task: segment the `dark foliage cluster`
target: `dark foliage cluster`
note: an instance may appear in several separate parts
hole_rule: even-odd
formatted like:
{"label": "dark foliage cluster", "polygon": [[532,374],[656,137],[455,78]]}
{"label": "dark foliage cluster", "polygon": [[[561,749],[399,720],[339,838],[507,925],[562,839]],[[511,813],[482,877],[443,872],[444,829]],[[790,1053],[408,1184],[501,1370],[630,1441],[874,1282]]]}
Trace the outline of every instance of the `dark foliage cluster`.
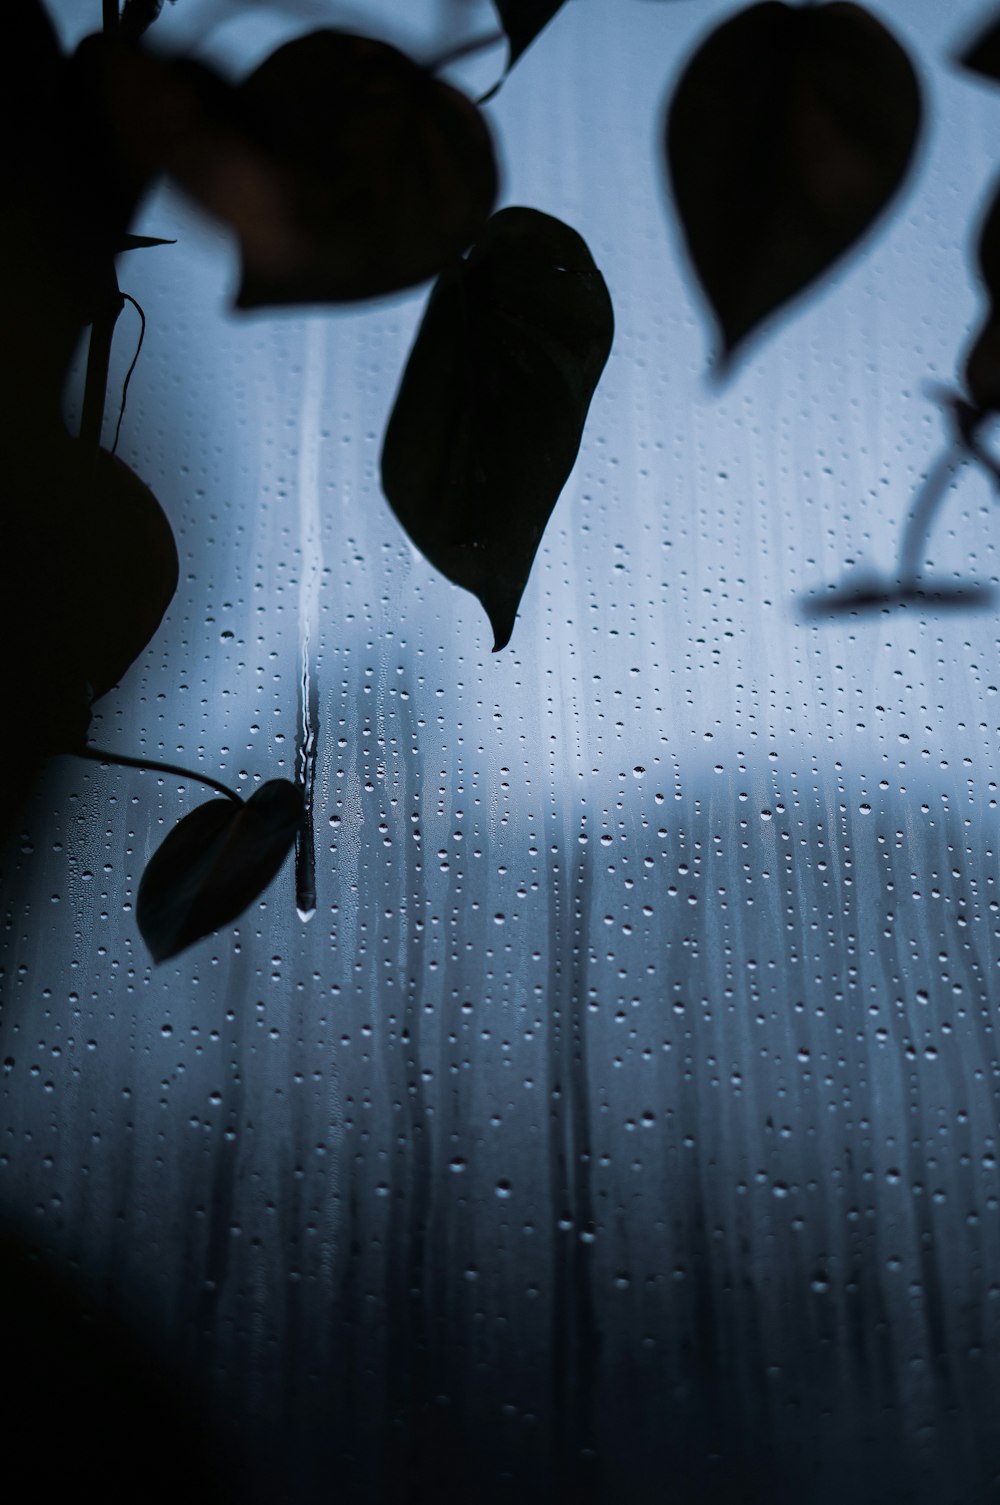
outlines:
{"label": "dark foliage cluster", "polygon": [[[42,0],[21,0],[4,19],[0,105],[9,144],[2,166],[8,221],[0,246],[8,384],[0,444],[7,490],[0,535],[0,586],[7,665],[28,738],[4,759],[4,825],[9,831],[18,793],[47,756],[66,752],[139,767],[166,767],[87,746],[90,710],[149,643],[178,585],[173,533],[155,497],[133,471],[101,447],[111,344],[122,303],[115,258],[159,244],[130,229],[150,186],[166,177],[235,234],[242,264],[236,305],[243,309],[358,303],[435,280],[383,439],[382,490],[401,526],[434,567],[483,603],[499,650],[507,643],[545,526],[577,459],[591,400],[612,347],[614,320],[607,286],[578,232],[535,207],[497,207],[498,177],[492,130],[483,108],[504,80],[478,103],[440,77],[443,64],[423,66],[381,40],[327,28],[296,37],[235,84],[194,59],[151,50],[146,40],[163,0],[103,0],[103,27],[65,56]],[[671,86],[665,114],[663,163],[682,238],[718,335],[717,369],[724,373],[771,317],[816,284],[869,230],[904,184],[922,129],[921,85],[903,44],[860,4],[763,1],[741,8],[708,33]],[[151,860],[138,893],[137,920],[155,959],[163,960],[237,916],[275,874],[295,841],[307,804],[298,785],[276,779],[246,800],[203,777],[224,796],[187,815]],[[942,592],[920,576],[921,544],[958,458],[998,471],[980,440],[986,419],[1000,409],[1000,196],[979,235],[978,264],[990,306],[963,360],[964,392],[946,397],[955,446],[914,502],[896,577],[832,589],[822,610],[974,601],[975,589]],[[494,0],[511,69],[561,9],[563,0]],[[63,386],[82,335],[89,341],[80,432],[70,435],[63,420]],[[1000,21],[962,55],[967,70],[1000,81]]]}

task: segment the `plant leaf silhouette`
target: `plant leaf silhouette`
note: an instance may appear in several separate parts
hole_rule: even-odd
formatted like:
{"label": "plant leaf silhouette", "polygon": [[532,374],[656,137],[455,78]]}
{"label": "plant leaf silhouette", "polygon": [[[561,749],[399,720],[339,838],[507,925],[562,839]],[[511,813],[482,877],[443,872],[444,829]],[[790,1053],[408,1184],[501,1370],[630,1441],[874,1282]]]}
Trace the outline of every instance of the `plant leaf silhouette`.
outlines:
{"label": "plant leaf silhouette", "polygon": [[607,288],[582,237],[560,221],[530,208],[512,207],[495,214],[466,259],[440,277],[433,290],[397,394],[385,437],[381,460],[382,486],[390,505],[411,539],[437,569],[480,599],[493,626],[496,652],[509,641],[518,606],[545,526],[576,459],[590,402],[610,350],[613,336],[613,312]]}
{"label": "plant leaf silhouette", "polygon": [[275,877],[293,845],[304,812],[300,787],[280,778],[264,784],[245,802],[222,798],[208,802],[188,814],[175,826],[148,863],[137,893],[136,916],[140,931],[157,963],[172,957],[209,933],[235,920]]}
{"label": "plant leaf silhouette", "polygon": [[77,746],[85,734],[89,703],[114,686],[151,639],[177,586],[178,559],[171,529],[152,492],[117,458],[53,429],[24,450],[7,440],[1,452],[7,495],[0,521],[0,611],[6,660],[6,688],[39,754]]}
{"label": "plant leaf silhouette", "polygon": [[1000,184],[991,199],[977,239],[976,252],[977,267],[989,301],[988,311],[965,355],[963,374],[967,391],[978,409],[988,412],[1000,412]]}
{"label": "plant leaf silhouette", "polygon": [[119,459],[67,436],[61,428],[28,427],[0,442],[0,469],[5,481],[5,505],[0,511],[0,620],[5,694],[18,734],[5,736],[0,754],[0,843],[6,836],[45,759],[55,752],[78,750],[86,740],[93,700],[116,684],[153,635],[175,589],[178,575],[177,555],[170,528],[152,493]]}
{"label": "plant leaf silhouette", "polygon": [[232,87],[200,64],[159,60],[133,49],[119,53],[111,100],[124,148],[136,152],[146,169],[169,172],[202,206],[234,228],[241,244],[242,278],[236,301],[238,307],[360,300],[394,292],[432,278],[472,242],[489,216],[497,192],[497,173],[488,124],[470,99],[424,70],[390,44],[327,29],[302,36],[282,46],[239,86]]}
{"label": "plant leaf silhouette", "polygon": [[813,283],[858,240],[900,186],[918,139],[921,111],[919,83],[907,55],[885,28],[862,7],[847,2],[794,8],[777,0],[764,0],[723,23],[704,42],[687,65],[668,108],[665,147],[672,190],[693,267],[721,330],[723,365],[760,322]]}
{"label": "plant leaf silhouette", "polygon": [[508,59],[502,77],[482,98],[481,103],[491,99],[499,89],[504,79],[538,35],[562,7],[564,0],[492,0],[508,40]]}
{"label": "plant leaf silhouette", "polygon": [[1000,17],[998,17],[983,30],[975,38],[959,56],[958,61],[960,66],[969,71],[993,82],[1000,82]]}

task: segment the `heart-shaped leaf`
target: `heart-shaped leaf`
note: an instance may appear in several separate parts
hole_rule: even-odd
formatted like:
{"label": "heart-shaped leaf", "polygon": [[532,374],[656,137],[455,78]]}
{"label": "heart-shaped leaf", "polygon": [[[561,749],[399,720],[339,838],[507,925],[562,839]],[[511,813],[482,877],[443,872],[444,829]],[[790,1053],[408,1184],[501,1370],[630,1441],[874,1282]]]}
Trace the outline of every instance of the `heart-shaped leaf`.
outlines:
{"label": "heart-shaped leaf", "polygon": [[89,725],[91,702],[118,682],[152,637],[177,586],[178,560],[171,529],[152,492],[118,458],[68,437],[61,427],[39,422],[0,442],[0,470],[4,491],[0,514],[0,648],[5,694],[19,734],[5,738],[0,753],[0,787],[5,792],[0,815],[0,839],[46,758],[53,753],[81,748]]}
{"label": "heart-shaped leaf", "polygon": [[22,680],[48,682],[50,662],[73,663],[95,699],[114,686],[151,639],[177,587],[178,559],[172,531],[154,495],[121,460],[54,429],[25,451],[9,443],[0,448],[6,497],[0,516],[0,602],[6,647],[23,667]]}
{"label": "heart-shaped leaf", "polygon": [[518,60],[548,23],[562,7],[564,0],[492,0],[508,40],[508,57],[503,76],[483,98],[482,102],[491,99],[496,94],[503,80]]}
{"label": "heart-shaped leaf", "polygon": [[808,287],[857,241],[899,188],[912,157],[919,130],[921,107],[918,81],[906,53],[881,24],[862,7],[849,3],[797,6],[766,0],[738,13],[711,33],[685,68],[667,112],[666,147],[672,189],[693,266],[721,330],[724,365],[738,345],[770,314]]}
{"label": "heart-shaped leaf", "polygon": [[275,877],[292,847],[303,816],[303,796],[298,786],[281,779],[267,782],[245,802],[227,799],[213,800],[189,813],[170,833],[148,863],[139,887],[135,911],[141,933],[157,963],[170,958],[206,935],[235,920]]}
{"label": "heart-shaped leaf", "polygon": [[606,285],[583,239],[565,223],[532,209],[516,207],[497,212],[465,260],[438,278],[402,379],[385,437],[381,460],[383,491],[410,538],[438,570],[480,598],[493,626],[496,652],[507,643],[543,530],[576,459],[590,402],[611,348],[614,316]]}
{"label": "heart-shaped leaf", "polygon": [[135,49],[119,49],[107,96],[124,149],[136,153],[145,170],[166,171],[205,208],[234,228],[240,242],[243,275],[236,303],[241,307],[366,299],[407,288],[436,275],[473,241],[490,213],[498,187],[489,127],[473,102],[386,43],[326,29],[302,36],[280,47],[243,83],[233,88],[202,65],[153,58]]}
{"label": "heart-shaped leaf", "polygon": [[963,68],[993,82],[1000,82],[1000,17],[998,17],[982,31],[977,34],[975,38],[959,56],[958,61]]}

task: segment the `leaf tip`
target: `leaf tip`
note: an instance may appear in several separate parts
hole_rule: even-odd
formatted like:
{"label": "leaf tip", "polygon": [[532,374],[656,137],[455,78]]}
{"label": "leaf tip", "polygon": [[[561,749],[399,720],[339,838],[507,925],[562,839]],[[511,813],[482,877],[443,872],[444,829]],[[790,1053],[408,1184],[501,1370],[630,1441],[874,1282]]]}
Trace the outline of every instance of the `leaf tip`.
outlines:
{"label": "leaf tip", "polygon": [[483,601],[494,636],[492,653],[497,654],[509,644],[512,634],[517,612],[516,604],[512,607],[504,603]]}

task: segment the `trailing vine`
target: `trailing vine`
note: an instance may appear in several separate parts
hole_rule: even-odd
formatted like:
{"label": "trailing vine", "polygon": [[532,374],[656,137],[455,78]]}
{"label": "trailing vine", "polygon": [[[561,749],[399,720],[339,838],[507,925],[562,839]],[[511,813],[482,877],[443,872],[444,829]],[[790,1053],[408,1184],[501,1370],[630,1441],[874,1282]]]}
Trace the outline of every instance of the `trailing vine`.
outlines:
{"label": "trailing vine", "polygon": [[[426,65],[385,42],[326,27],[295,37],[235,84],[188,56],[163,54],[146,43],[164,0],[101,0],[99,28],[66,56],[42,0],[20,0],[4,21],[0,108],[10,142],[3,169],[10,226],[0,245],[5,347],[11,372],[0,451],[9,490],[0,525],[0,582],[10,688],[30,727],[24,746],[5,751],[3,835],[11,830],[21,793],[47,758],[61,752],[204,783],[222,796],[188,813],[150,861],[138,892],[137,921],[155,960],[163,960],[235,918],[263,890],[298,841],[299,906],[309,910],[312,772],[304,756],[293,781],[268,780],[247,801],[208,776],[87,744],[92,704],[119,681],[153,637],[178,587],[178,556],[169,524],[153,493],[115,454],[123,400],[111,452],[102,448],[111,351],[126,302],[147,317],[118,281],[117,258],[170,244],[131,232],[145,194],[165,177],[233,232],[240,250],[239,309],[358,303],[434,282],[385,432],[381,456],[382,491],[401,526],[434,567],[483,603],[498,652],[508,643],[544,529],[584,444],[588,410],[612,346],[615,322],[607,286],[586,244],[574,229],[533,206],[496,207],[499,188],[493,129],[483,109],[527,50],[558,17],[564,0],[493,0],[500,31],[455,45]],[[710,29],[669,87],[661,156],[673,211],[716,338],[715,372],[724,377],[884,216],[907,180],[925,124],[920,81],[905,47],[868,8],[841,0],[823,4],[758,0]],[[924,578],[925,543],[948,490],[963,464],[978,464],[1000,489],[1000,468],[983,442],[987,420],[1000,410],[1000,193],[978,234],[978,267],[989,308],[962,361],[962,387],[940,398],[950,432],[945,450],[912,501],[894,575],[836,584],[810,609],[825,612],[977,604],[990,598],[982,584],[948,585]],[[444,66],[506,39],[507,57],[498,81],[478,102],[440,78]],[[1000,18],[962,52],[962,68],[1000,84]],[[88,342],[79,432],[63,422],[63,387],[81,336]]]}

